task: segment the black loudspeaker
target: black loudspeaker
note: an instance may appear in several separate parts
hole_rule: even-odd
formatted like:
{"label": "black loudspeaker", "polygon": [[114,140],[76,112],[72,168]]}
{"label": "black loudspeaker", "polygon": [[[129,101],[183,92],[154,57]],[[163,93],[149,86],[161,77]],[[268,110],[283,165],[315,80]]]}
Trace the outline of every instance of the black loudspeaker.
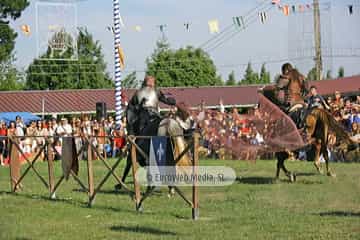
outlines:
{"label": "black loudspeaker", "polygon": [[97,102],[96,105],[96,117],[98,121],[99,121],[104,118],[106,119],[107,115],[106,104],[105,102]]}

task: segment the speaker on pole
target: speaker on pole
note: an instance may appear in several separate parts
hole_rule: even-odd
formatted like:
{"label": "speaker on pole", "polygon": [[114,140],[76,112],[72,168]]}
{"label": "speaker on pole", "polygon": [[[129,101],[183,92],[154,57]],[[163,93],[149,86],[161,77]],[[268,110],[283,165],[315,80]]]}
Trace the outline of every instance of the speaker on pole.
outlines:
{"label": "speaker on pole", "polygon": [[98,121],[99,121],[104,118],[105,120],[107,116],[106,103],[104,102],[97,102],[96,105],[96,117]]}

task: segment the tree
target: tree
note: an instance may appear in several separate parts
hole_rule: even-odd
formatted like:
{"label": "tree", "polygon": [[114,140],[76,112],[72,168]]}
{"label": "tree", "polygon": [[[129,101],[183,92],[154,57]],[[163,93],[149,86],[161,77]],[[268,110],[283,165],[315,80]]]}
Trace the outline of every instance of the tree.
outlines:
{"label": "tree", "polygon": [[316,69],[315,67],[313,68],[308,72],[307,76],[307,80],[310,81],[316,81],[317,78]]}
{"label": "tree", "polygon": [[328,70],[326,74],[326,79],[328,79],[328,80],[332,79],[332,74],[331,70]]}
{"label": "tree", "polygon": [[343,78],[345,76],[345,72],[344,67],[341,66],[338,71],[338,78]]}
{"label": "tree", "polygon": [[157,45],[151,57],[146,60],[147,66],[147,70],[146,74],[154,76],[157,80],[157,85],[160,87],[194,86],[222,85],[222,81],[220,77],[216,75],[216,68],[213,62],[210,58],[209,55],[199,48],[194,48],[190,46],[176,50],[170,49],[169,44],[163,40],[157,42]]}
{"label": "tree", "polygon": [[[47,89],[53,90],[58,89],[90,89],[109,88],[113,87],[113,83],[106,70],[106,66],[100,43],[94,40],[91,34],[85,29],[79,29],[79,34],[77,40],[76,38],[78,49],[78,61],[55,60],[51,60],[52,57],[59,57],[61,50],[53,51],[49,47],[46,53],[41,58],[45,57],[50,60],[35,59],[29,66],[27,70],[26,87],[28,89],[44,90]],[[69,47],[60,57],[64,58],[70,57],[75,49]],[[71,38],[70,34],[59,32],[54,34],[53,38],[62,37]],[[74,41],[74,39],[68,39],[68,41]]]}
{"label": "tree", "polygon": [[249,62],[245,71],[245,74],[243,79],[241,80],[240,85],[246,85],[257,84],[259,80],[259,74],[253,71],[251,63]]}
{"label": "tree", "polygon": [[10,19],[15,20],[20,17],[22,12],[30,3],[26,0],[1,0],[0,7],[0,62],[6,61],[11,58],[11,55],[15,45],[15,40],[17,36],[16,32],[10,28],[9,23]]}
{"label": "tree", "polygon": [[263,64],[261,68],[259,82],[257,83],[262,84],[269,84],[271,81],[271,77],[269,72],[267,70],[266,72],[265,64]]}
{"label": "tree", "polygon": [[133,71],[133,72],[126,76],[122,81],[122,88],[129,89],[133,88],[137,88],[139,84],[138,83],[137,79],[136,78],[136,71]]}
{"label": "tree", "polygon": [[236,83],[235,74],[233,70],[228,76],[228,80],[226,81],[225,85],[229,86],[233,86],[237,84]]}
{"label": "tree", "polygon": [[11,57],[11,58],[7,60],[0,63],[0,91],[21,90],[24,88],[24,78],[23,74],[16,69],[12,63],[13,59],[13,57]]}

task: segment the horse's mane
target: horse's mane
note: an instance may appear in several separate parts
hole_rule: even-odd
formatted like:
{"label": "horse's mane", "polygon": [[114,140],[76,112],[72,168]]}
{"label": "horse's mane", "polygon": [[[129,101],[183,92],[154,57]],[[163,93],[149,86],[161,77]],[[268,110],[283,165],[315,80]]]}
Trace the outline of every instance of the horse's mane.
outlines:
{"label": "horse's mane", "polygon": [[336,122],[334,118],[330,113],[323,109],[314,109],[311,113],[311,115],[315,116],[316,118],[321,120],[324,124],[328,125],[331,130],[335,133],[337,137],[344,141],[348,144],[352,144],[353,142],[350,137],[347,133],[345,129],[337,122]]}
{"label": "horse's mane", "polygon": [[291,81],[299,81],[300,83],[304,83],[302,82],[306,79],[305,78],[297,69],[292,69],[288,74],[288,79]]}

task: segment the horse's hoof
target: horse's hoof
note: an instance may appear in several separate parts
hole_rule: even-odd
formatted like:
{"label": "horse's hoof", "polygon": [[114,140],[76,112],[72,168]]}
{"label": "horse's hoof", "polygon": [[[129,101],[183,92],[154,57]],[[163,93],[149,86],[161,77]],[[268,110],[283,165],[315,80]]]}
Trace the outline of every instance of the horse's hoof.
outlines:
{"label": "horse's hoof", "polygon": [[331,177],[336,178],[336,174],[331,172],[329,172],[328,171],[327,176]]}
{"label": "horse's hoof", "polygon": [[138,206],[140,207],[136,207],[138,208],[136,209],[138,213],[143,213],[144,212],[144,208],[142,206]]}
{"label": "horse's hoof", "polygon": [[292,183],[296,181],[296,177],[294,173],[289,173],[288,177],[290,182]]}

